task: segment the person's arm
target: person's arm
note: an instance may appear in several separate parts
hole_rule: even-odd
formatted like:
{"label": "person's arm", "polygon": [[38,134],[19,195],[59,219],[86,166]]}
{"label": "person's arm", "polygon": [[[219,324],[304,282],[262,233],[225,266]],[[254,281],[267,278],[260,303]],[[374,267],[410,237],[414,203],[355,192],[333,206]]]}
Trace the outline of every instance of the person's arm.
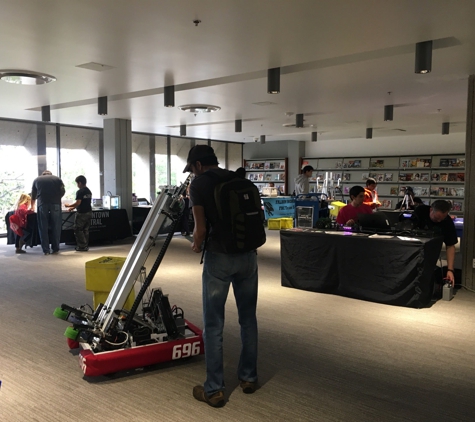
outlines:
{"label": "person's arm", "polygon": [[78,199],[72,204],[65,204],[65,207],[69,209],[70,213],[72,211],[80,205],[82,201],[79,199]]}
{"label": "person's arm", "polygon": [[36,202],[37,194],[37,190],[36,185],[34,182],[32,186],[31,198],[30,209],[34,211]]}
{"label": "person's arm", "polygon": [[192,250],[196,253],[201,253],[202,251],[201,247],[205,239],[206,233],[206,220],[204,208],[205,207],[196,205],[192,207],[194,222],[195,223],[193,233],[193,242],[191,246]]}
{"label": "person's arm", "polygon": [[454,283],[454,272],[455,250],[455,245],[446,246],[447,270],[446,279],[449,280],[453,287]]}

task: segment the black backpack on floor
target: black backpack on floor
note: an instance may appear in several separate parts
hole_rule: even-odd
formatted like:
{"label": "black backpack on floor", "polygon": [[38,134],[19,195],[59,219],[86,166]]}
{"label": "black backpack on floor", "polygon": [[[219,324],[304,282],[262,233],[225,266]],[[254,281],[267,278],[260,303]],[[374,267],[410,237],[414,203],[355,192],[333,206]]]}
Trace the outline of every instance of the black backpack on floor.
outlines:
{"label": "black backpack on floor", "polygon": [[266,235],[264,227],[264,213],[261,206],[260,196],[257,187],[250,181],[244,178],[239,177],[233,172],[229,172],[229,176],[224,178],[214,172],[209,171],[203,174],[206,174],[214,179],[220,179],[214,190],[214,197],[218,214],[218,220],[216,224],[216,229],[220,236],[220,243],[224,251],[229,254],[234,253],[248,252],[254,250],[263,245],[266,241]]}

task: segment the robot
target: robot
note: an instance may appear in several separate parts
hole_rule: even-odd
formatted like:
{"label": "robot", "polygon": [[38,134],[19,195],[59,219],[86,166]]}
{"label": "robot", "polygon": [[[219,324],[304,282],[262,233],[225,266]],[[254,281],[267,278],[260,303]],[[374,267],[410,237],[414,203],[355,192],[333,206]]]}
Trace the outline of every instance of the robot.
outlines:
{"label": "robot", "polygon": [[[179,186],[171,186],[163,189],[150,211],[104,304],[100,303],[94,311],[89,305],[74,307],[63,304],[54,311],[55,316],[72,324],[65,332],[70,349],[80,347],[79,364],[85,376],[98,376],[193,356],[204,353],[202,331],[184,318],[183,310],[175,306],[171,307],[168,298],[160,288],[149,288],[169,245],[184,208],[183,196],[191,180],[191,175]],[[148,275],[144,265],[151,251],[158,243],[158,236],[163,233],[167,233],[157,257]],[[142,284],[130,311],[123,308],[129,294],[137,283]]]}

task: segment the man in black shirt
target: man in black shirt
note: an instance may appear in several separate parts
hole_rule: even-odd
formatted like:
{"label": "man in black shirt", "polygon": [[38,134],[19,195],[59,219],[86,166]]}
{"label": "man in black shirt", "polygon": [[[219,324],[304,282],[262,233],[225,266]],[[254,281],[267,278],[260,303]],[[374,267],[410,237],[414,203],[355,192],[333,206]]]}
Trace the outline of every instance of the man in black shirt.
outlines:
{"label": "man in black shirt", "polygon": [[76,251],[84,252],[89,250],[88,244],[89,240],[89,229],[92,216],[92,209],[91,205],[92,193],[86,185],[87,181],[84,176],[80,175],[75,180],[79,189],[76,194],[76,201],[72,204],[66,206],[70,212],[77,208],[74,226],[74,232],[76,239]]}
{"label": "man in black shirt", "polygon": [[447,264],[447,273],[446,277],[454,286],[454,272],[455,246],[458,242],[455,226],[451,217],[448,215],[451,208],[450,202],[443,200],[436,200],[430,205],[432,206],[422,205],[416,207],[411,218],[413,221],[415,227],[424,230],[429,230],[444,237],[444,242],[446,246]]}
{"label": "man in black shirt", "polygon": [[203,241],[207,238],[202,277],[205,360],[207,377],[204,385],[196,385],[193,390],[193,397],[214,407],[224,406],[223,332],[225,315],[225,305],[230,285],[232,285],[238,311],[242,345],[241,354],[237,372],[243,392],[247,394],[253,393],[257,387],[257,346],[258,338],[256,313],[258,284],[257,255],[256,250],[239,253],[227,253],[222,244],[223,236],[218,223],[218,211],[214,197],[215,186],[220,182],[220,178],[230,177],[230,171],[218,168],[218,161],[213,149],[206,145],[197,145],[190,150],[184,172],[192,172],[196,176],[190,186],[190,198],[195,224],[193,235],[192,251],[201,254]]}
{"label": "man in black shirt", "polygon": [[[42,248],[44,255],[57,254],[59,251],[59,247],[61,232],[62,221],[61,210],[61,199],[65,193],[65,188],[63,182],[59,177],[52,175],[51,171],[45,170],[42,174],[33,181],[31,199],[31,208],[33,210],[37,201],[37,209],[38,229]],[[48,231],[51,230],[51,235]]]}

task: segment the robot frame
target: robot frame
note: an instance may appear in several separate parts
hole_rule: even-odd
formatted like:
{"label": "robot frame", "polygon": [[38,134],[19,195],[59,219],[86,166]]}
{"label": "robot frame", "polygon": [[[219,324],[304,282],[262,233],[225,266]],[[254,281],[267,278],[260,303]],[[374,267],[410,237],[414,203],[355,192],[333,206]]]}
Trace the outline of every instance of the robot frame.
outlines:
{"label": "robot frame", "polygon": [[[163,189],[150,211],[104,304],[100,303],[94,311],[89,305],[74,307],[63,304],[54,311],[55,316],[72,324],[64,334],[68,339],[68,344],[71,349],[80,347],[79,364],[85,376],[98,376],[203,354],[204,350],[202,330],[184,319],[183,310],[175,306],[171,307],[168,298],[160,288],[150,289],[151,283],[165,254],[184,209],[184,195],[191,179],[191,175],[179,186],[170,186]],[[157,244],[158,237],[164,230],[167,234],[150,272],[146,274],[144,266],[151,251]],[[123,309],[129,294],[137,283],[141,283],[141,287],[130,310]]]}

